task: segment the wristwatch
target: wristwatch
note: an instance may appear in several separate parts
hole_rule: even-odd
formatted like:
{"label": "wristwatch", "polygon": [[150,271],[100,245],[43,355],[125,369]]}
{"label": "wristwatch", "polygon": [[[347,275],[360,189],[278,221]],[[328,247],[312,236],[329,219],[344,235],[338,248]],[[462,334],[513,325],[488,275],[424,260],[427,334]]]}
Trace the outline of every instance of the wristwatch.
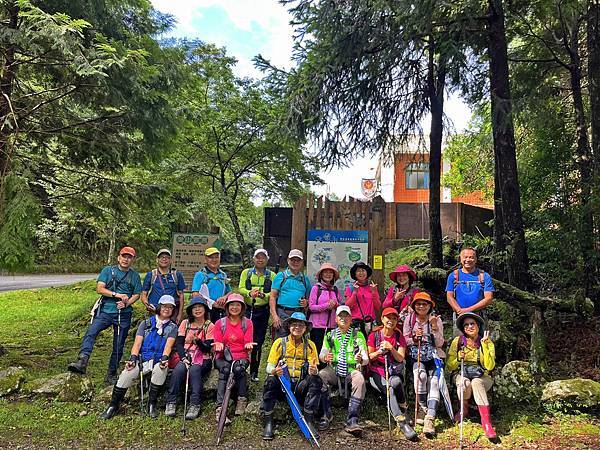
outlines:
{"label": "wristwatch", "polygon": [[116,296],[116,292],[113,291],[112,293],[112,297],[115,298]]}

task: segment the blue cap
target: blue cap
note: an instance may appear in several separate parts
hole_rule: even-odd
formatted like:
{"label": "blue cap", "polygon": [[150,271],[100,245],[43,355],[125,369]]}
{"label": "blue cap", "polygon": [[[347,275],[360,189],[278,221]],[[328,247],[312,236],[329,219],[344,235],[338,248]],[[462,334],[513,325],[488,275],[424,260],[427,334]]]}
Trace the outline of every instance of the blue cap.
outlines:
{"label": "blue cap", "polygon": [[305,314],[301,312],[294,312],[292,315],[283,322],[283,326],[289,333],[289,326],[292,321],[300,321],[305,323],[307,327],[306,332],[310,331],[312,327],[312,323],[310,323],[307,319]]}

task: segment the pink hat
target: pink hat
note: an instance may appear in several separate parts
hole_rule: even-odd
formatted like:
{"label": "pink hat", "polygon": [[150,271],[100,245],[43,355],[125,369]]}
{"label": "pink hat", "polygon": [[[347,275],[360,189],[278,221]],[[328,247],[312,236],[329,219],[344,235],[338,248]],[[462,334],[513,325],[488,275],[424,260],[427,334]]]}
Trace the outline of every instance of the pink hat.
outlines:
{"label": "pink hat", "polygon": [[397,275],[401,273],[407,273],[412,283],[416,281],[417,277],[416,273],[412,270],[410,266],[406,265],[401,265],[395,268],[395,270],[389,274],[389,277],[393,282],[397,283]]}
{"label": "pink hat", "polygon": [[322,271],[327,270],[332,270],[334,273],[334,277],[333,282],[337,281],[339,278],[339,272],[338,270],[333,264],[329,263],[323,263],[318,271],[317,270],[316,276],[317,280],[320,280]]}
{"label": "pink hat", "polygon": [[233,292],[227,296],[227,298],[225,304],[225,310],[227,314],[229,314],[228,307],[231,303],[238,302],[241,304],[242,308],[241,316],[242,314],[243,316],[246,308],[246,304],[244,298],[241,294]]}

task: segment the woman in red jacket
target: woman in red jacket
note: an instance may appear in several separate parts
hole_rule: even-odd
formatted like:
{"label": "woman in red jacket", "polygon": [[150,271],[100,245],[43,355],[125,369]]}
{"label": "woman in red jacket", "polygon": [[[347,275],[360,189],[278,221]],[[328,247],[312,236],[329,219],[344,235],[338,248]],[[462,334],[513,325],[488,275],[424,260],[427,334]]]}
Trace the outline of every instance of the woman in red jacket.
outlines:
{"label": "woman in red jacket", "polygon": [[[223,402],[226,386],[230,371],[232,369],[238,396],[235,412],[235,415],[243,415],[247,405],[247,375],[246,370],[249,365],[249,355],[255,344],[253,340],[253,328],[252,321],[244,316],[246,306],[243,296],[237,293],[229,294],[225,303],[225,310],[226,316],[218,320],[214,329],[214,345],[216,354],[215,365],[219,372],[219,377],[217,395],[217,404],[216,417],[218,421],[222,406],[228,408]],[[231,422],[228,418],[226,423]]]}

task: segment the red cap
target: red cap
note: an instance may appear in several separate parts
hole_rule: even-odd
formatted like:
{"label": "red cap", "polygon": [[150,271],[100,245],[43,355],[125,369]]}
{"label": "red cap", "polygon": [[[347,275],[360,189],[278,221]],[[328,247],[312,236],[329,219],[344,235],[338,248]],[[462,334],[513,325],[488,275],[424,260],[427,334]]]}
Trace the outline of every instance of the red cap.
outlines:
{"label": "red cap", "polygon": [[131,255],[135,257],[136,255],[135,249],[133,247],[125,246],[120,250],[119,255],[127,254]]}
{"label": "red cap", "polygon": [[398,312],[395,308],[391,307],[386,307],[382,312],[381,317],[386,316],[390,314],[392,314],[398,317],[399,317],[399,313]]}

